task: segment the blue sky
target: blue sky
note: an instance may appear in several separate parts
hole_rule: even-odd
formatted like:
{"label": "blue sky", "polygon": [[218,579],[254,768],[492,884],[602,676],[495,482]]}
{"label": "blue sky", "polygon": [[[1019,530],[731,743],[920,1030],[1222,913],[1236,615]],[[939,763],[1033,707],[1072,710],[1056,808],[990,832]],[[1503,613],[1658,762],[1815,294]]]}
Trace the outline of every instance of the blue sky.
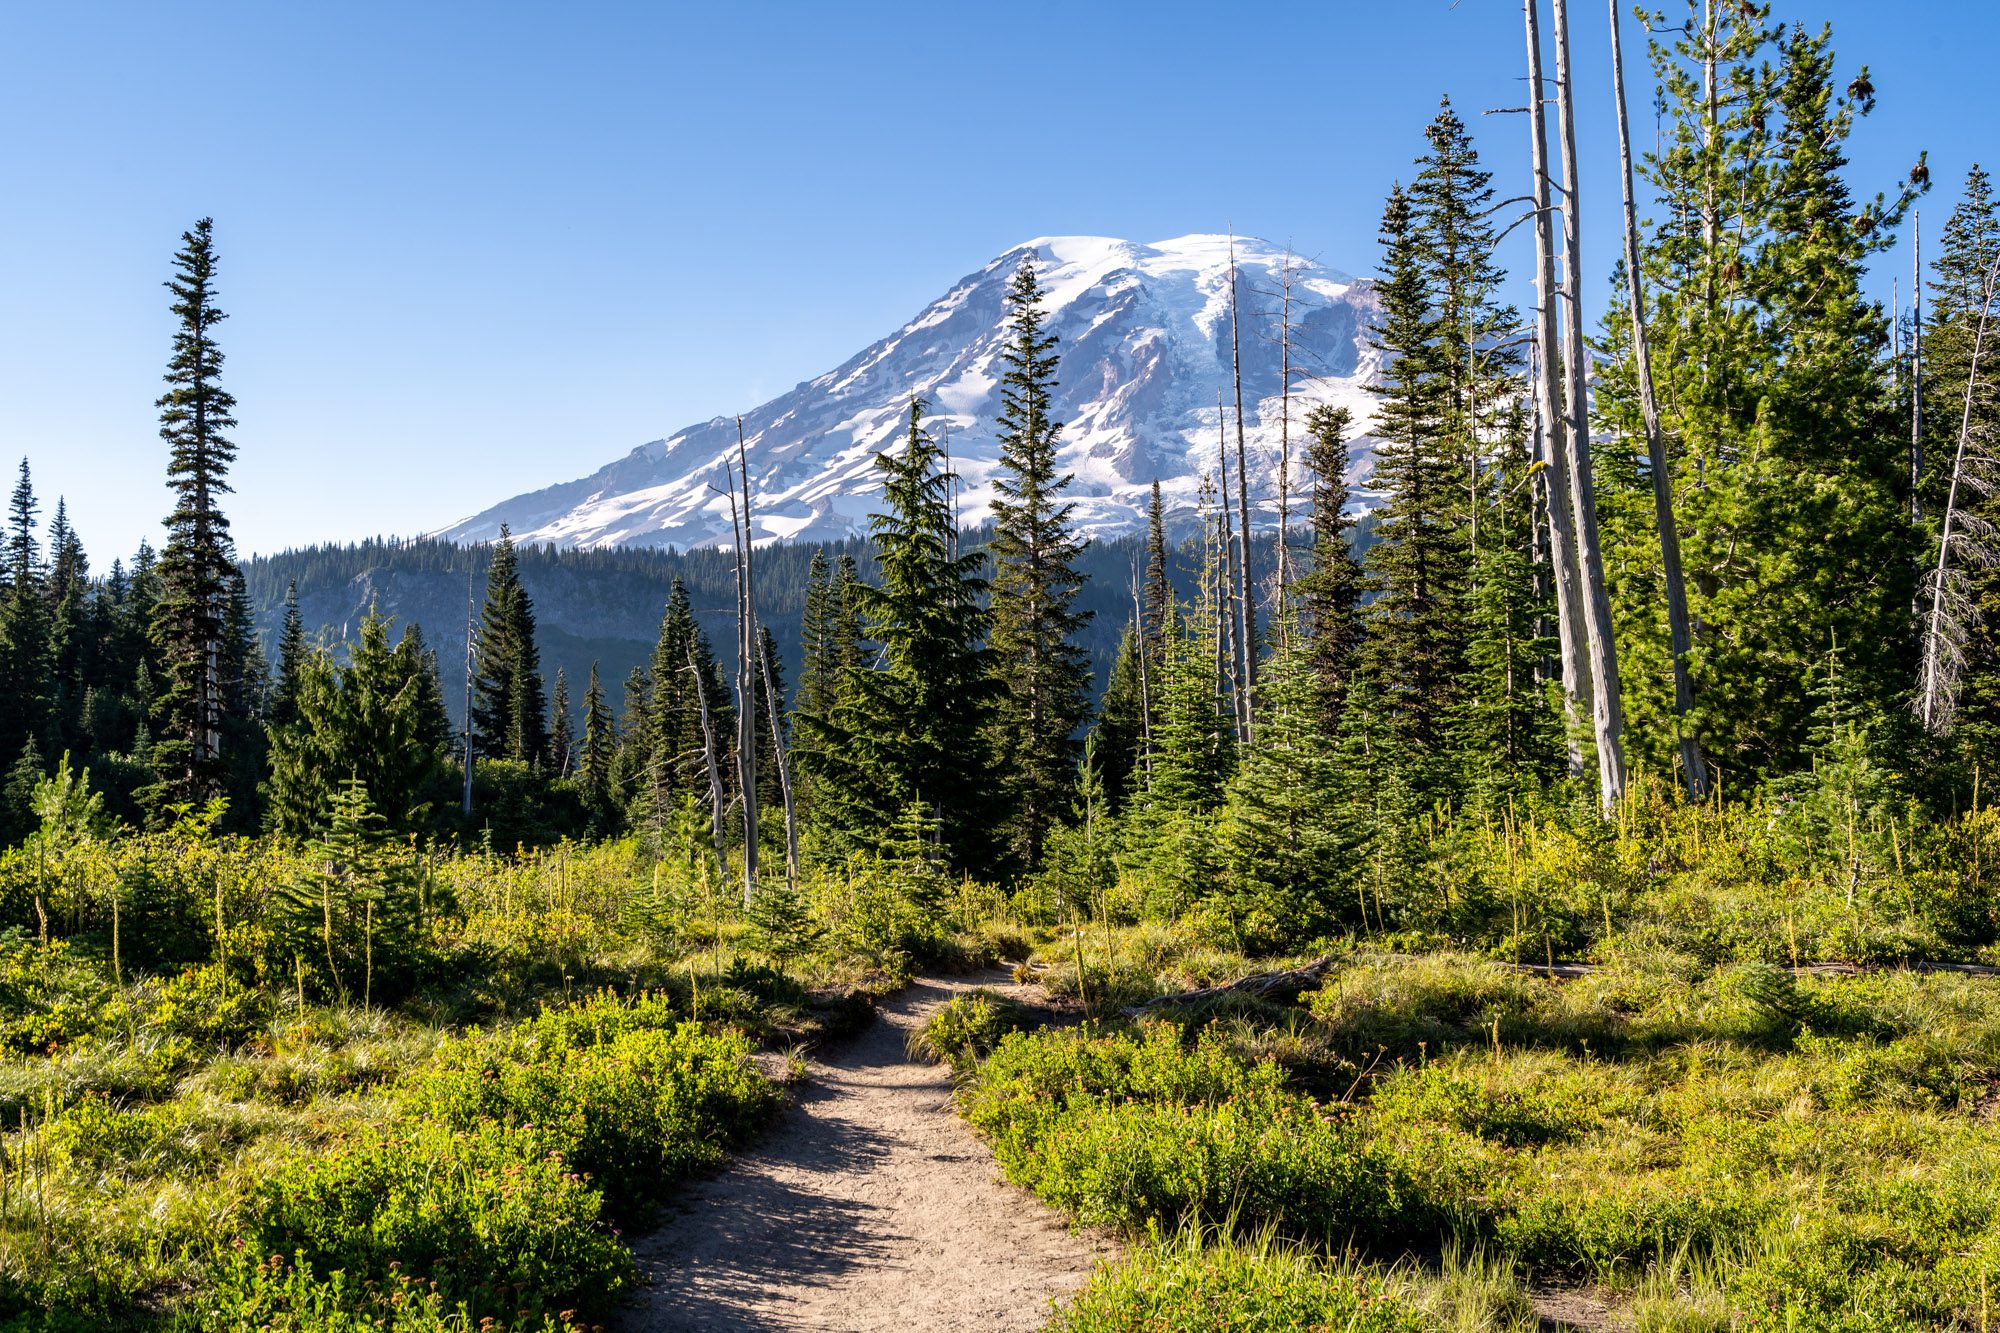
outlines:
{"label": "blue sky", "polygon": [[[1177,3],[571,3],[70,3],[0,7],[0,243],[11,260],[0,327],[0,460],[29,455],[46,502],[63,493],[99,568],[155,532],[166,506],[153,405],[171,331],[161,283],[181,230],[205,213],[217,218],[229,383],[241,402],[233,520],[244,551],[437,527],[517,492],[573,477],[689,422],[748,407],[833,366],[1010,244],[1044,233],[1098,233],[1147,240],[1234,225],[1356,273],[1370,270],[1381,201],[1445,91],[1469,114],[1522,100],[1516,0],[1327,0],[1228,7]],[[1844,77],[1866,60],[1882,101],[1854,143],[1858,185],[1890,189],[1924,146],[1938,184],[1923,210],[1940,223],[1970,162],[1995,153],[1987,63],[2000,21],[1981,3],[1779,0],[1783,17],[1834,21]],[[1616,155],[1609,127],[1604,7],[1579,0],[1577,44],[1585,87],[1586,265],[1607,272],[1616,247]],[[1487,117],[1475,128],[1504,194],[1526,177],[1522,119]],[[1650,139],[1650,79],[1633,70],[1640,139]]]}

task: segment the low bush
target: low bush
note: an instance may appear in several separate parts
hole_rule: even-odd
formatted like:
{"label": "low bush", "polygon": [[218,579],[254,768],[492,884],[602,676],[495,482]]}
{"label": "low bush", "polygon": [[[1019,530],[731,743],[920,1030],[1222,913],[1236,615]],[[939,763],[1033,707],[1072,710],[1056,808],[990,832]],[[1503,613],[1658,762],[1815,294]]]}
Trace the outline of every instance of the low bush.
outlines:
{"label": "low bush", "polygon": [[1124,1261],[1102,1265],[1079,1295],[1054,1318],[1050,1333],[1204,1333],[1226,1329],[1233,1333],[1424,1333],[1437,1325],[1379,1278],[1336,1269],[1306,1254],[1273,1246],[1247,1247],[1177,1242],[1162,1247],[1141,1249]]}
{"label": "low bush", "polygon": [[464,1302],[477,1318],[578,1308],[601,1309],[632,1276],[632,1258],[600,1222],[601,1197],[567,1166],[551,1135],[537,1128],[483,1122],[466,1131],[421,1118],[358,1136],[328,1154],[298,1159],[279,1171],[260,1191],[249,1242],[262,1255],[290,1255],[316,1272],[342,1272],[350,1288],[391,1282],[398,1273],[436,1282],[445,1300]]}

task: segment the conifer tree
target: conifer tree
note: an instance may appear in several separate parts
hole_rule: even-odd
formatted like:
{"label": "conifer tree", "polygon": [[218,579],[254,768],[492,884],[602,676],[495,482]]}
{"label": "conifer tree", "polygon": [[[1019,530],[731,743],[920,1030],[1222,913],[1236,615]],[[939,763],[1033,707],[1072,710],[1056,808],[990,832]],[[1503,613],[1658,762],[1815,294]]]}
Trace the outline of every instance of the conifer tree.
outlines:
{"label": "conifer tree", "polygon": [[204,218],[183,236],[169,287],[178,324],[166,377],[168,390],[159,400],[161,436],[169,446],[168,483],[176,502],[167,520],[168,540],[157,565],[158,595],[149,627],[163,677],[155,710],[159,730],[151,751],[158,782],[147,794],[156,809],[178,802],[201,802],[223,794],[231,766],[224,739],[238,730],[248,643],[242,635],[240,583],[228,523],[219,506],[236,451],[227,434],[235,425],[235,399],[219,382],[224,357],[215,340],[216,326],[226,317],[215,305],[216,258],[211,220]]}
{"label": "conifer tree", "polygon": [[875,846],[917,806],[931,813],[954,866],[987,870],[994,864],[994,766],[988,739],[996,692],[986,643],[984,551],[954,554],[956,529],[948,498],[953,476],[943,468],[940,446],[922,426],[923,404],[913,399],[904,449],[875,459],[884,480],[884,510],[870,515],[870,532],[882,583],[855,587],[871,640],[880,645],[879,666],[856,673],[854,695],[843,708],[841,772],[816,792],[820,813],[838,836],[856,845]]}
{"label": "conifer tree", "polygon": [[1061,499],[1073,478],[1059,471],[1056,450],[1062,425],[1050,416],[1057,364],[1055,335],[1047,331],[1036,270],[1031,259],[1022,262],[1008,290],[1008,331],[1001,355],[1000,470],[995,480],[991,644],[1002,692],[995,720],[995,748],[1007,786],[1010,849],[1024,867],[1039,867],[1050,826],[1069,811],[1081,749],[1079,733],[1089,711],[1090,669],[1087,655],[1074,640],[1091,615],[1075,605],[1084,579],[1075,564],[1084,547],[1069,523],[1074,506]]}
{"label": "conifer tree", "polygon": [[80,539],[69,522],[66,503],[59,498],[49,535],[50,560],[45,592],[49,618],[50,731],[59,753],[87,754],[91,745],[82,725],[83,710],[100,644],[99,604],[89,576],[89,565]]}
{"label": "conifer tree", "polygon": [[593,802],[601,800],[609,792],[616,749],[615,723],[601,684],[597,662],[593,661],[583,702],[583,735],[578,757],[578,776],[586,794]]}
{"label": "conifer tree", "polygon": [[1160,482],[1156,479],[1152,484],[1149,506],[1146,545],[1147,559],[1143,600],[1143,623],[1141,627],[1150,655],[1159,656],[1168,606],[1174,595],[1170,575],[1168,545]]}
{"label": "conifer tree", "polygon": [[1145,701],[1140,672],[1141,632],[1135,623],[1127,623],[1098,711],[1091,749],[1094,769],[1110,813],[1121,813],[1138,783],[1142,782],[1146,724]]}
{"label": "conifer tree", "polygon": [[571,717],[571,704],[565,671],[559,666],[550,702],[548,765],[556,777],[567,777],[571,771],[573,756],[573,731]]}
{"label": "conifer tree", "polygon": [[9,504],[5,548],[5,592],[0,607],[0,753],[15,753],[32,740],[39,746],[47,740],[51,688],[50,665],[50,625],[45,568],[35,530],[37,509],[28,462],[24,457]]}
{"label": "conifer tree", "polygon": [[1301,637],[1319,694],[1319,706],[1326,735],[1337,735],[1352,681],[1360,665],[1364,634],[1362,605],[1367,579],[1352,544],[1353,520],[1345,513],[1349,497],[1346,473],[1352,415],[1347,409],[1320,405],[1309,411],[1305,422],[1308,438],[1304,459],[1312,508],[1312,542],[1309,572],[1298,578],[1294,591]]}
{"label": "conifer tree", "polygon": [[1368,654],[1386,724],[1397,743],[1398,755],[1418,789],[1433,788],[1447,777],[1449,725],[1461,702],[1466,670],[1470,558],[1465,510],[1466,451],[1464,438],[1445,429],[1455,413],[1451,376],[1440,370],[1428,259],[1409,196],[1399,186],[1391,194],[1383,220],[1384,273],[1378,287],[1383,313],[1375,343],[1389,355],[1377,391],[1380,401],[1374,485],[1383,495],[1377,543],[1365,560],[1378,593],[1368,612]]}
{"label": "conifer tree", "polygon": [[287,585],[279,643],[277,673],[272,690],[269,721],[274,728],[289,725],[296,717],[300,673],[307,655],[307,645],[297,593],[297,583],[295,579]]}
{"label": "conifer tree", "polygon": [[486,595],[476,639],[472,730],[475,753],[539,766],[548,753],[547,720],[532,604],[521,582],[513,541],[504,524],[489,567]]}

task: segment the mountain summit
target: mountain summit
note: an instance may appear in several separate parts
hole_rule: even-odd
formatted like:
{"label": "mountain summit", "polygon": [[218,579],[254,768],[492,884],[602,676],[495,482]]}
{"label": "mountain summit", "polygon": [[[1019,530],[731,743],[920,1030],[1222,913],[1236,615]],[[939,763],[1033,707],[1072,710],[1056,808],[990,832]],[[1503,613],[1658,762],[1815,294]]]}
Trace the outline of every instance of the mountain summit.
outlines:
{"label": "mountain summit", "polygon": [[[928,400],[928,425],[946,431],[966,526],[985,520],[999,457],[994,431],[1008,280],[1030,254],[1040,269],[1049,329],[1058,336],[1060,458],[1076,479],[1069,493],[1080,529],[1095,537],[1143,528],[1151,484],[1160,481],[1170,510],[1192,509],[1204,474],[1216,468],[1221,401],[1233,451],[1228,236],[1201,234],[1148,244],[1098,237],[1047,237],[1014,248],[961,280],[901,329],[842,365],[743,415],[758,541],[824,539],[863,532],[881,491],[873,457],[903,434],[911,394]],[[722,469],[737,456],[735,419],[721,416],[642,446],[586,477],[509,500],[433,535],[467,542],[493,539],[506,522],[518,540],[568,547],[650,546],[695,547],[726,543],[731,528]],[[1322,401],[1348,406],[1365,423],[1374,405],[1365,387],[1381,363],[1368,335],[1379,312],[1372,285],[1294,256],[1292,448],[1296,468],[1306,407]],[[1280,448],[1279,278],[1287,252],[1266,242],[1238,236],[1235,241],[1252,502],[1272,522]]]}

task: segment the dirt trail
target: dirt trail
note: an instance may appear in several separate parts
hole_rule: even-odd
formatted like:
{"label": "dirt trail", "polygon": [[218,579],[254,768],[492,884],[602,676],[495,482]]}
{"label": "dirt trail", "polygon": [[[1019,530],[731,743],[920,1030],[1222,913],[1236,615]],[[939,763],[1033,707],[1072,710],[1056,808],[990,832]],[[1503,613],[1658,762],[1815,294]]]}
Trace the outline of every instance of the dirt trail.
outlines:
{"label": "dirt trail", "polygon": [[949,1073],[905,1058],[905,1039],[940,1003],[977,984],[1009,987],[998,974],[991,978],[919,981],[884,1005],[878,1023],[812,1064],[810,1082],[760,1145],[718,1176],[689,1188],[660,1228],[634,1244],[643,1286],[622,1327],[629,1333],[667,1333],[671,1330],[1007,1331],[1040,1329],[1048,1317],[1050,1300],[1080,1286],[1104,1244],[1069,1232],[1058,1216],[1001,1178],[992,1156],[953,1112]]}

